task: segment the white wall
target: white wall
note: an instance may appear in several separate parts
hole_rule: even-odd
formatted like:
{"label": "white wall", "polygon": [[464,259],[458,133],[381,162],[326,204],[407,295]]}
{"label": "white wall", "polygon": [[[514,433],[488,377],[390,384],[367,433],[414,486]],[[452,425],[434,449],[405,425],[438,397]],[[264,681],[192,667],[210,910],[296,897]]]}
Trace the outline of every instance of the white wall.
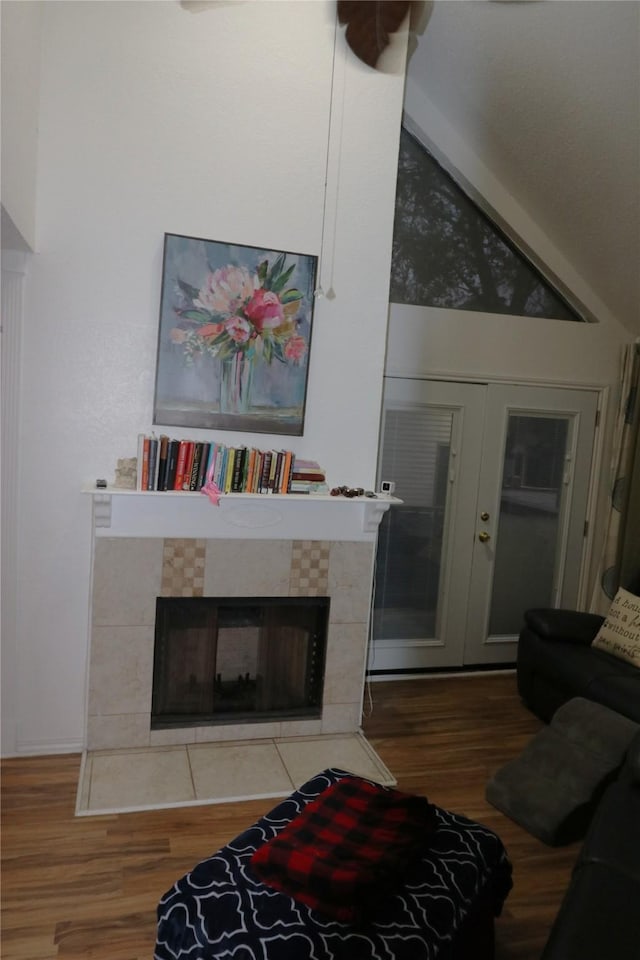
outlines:
{"label": "white wall", "polygon": [[[112,477],[117,458],[136,454],[136,434],[151,429],[163,233],[170,232],[315,254],[323,253],[320,283],[334,295],[317,301],[310,361],[305,435],[286,444],[324,464],[330,482],[369,485],[374,482],[385,337],[396,165],[404,80],[404,45],[386,72],[375,72],[356,61],[338,34],[334,81],[334,4],[303,1],[206,5],[196,14],[174,2],[48,3],[45,7],[38,170],[37,248],[25,296],[18,533],[17,753],[79,749],[83,736],[91,539],[89,498],[79,492],[83,482]],[[243,441],[265,446],[282,445],[280,437],[242,435]],[[227,432],[227,443],[241,438]]]}
{"label": "white wall", "polygon": [[1,151],[2,205],[11,220],[3,220],[3,236],[11,232],[11,247],[24,249],[21,239],[33,250],[35,243],[36,169],[38,126],[38,107],[42,4],[38,2],[21,2],[17,0],[3,0],[0,6],[2,40],[1,47],[1,98],[2,130]]}

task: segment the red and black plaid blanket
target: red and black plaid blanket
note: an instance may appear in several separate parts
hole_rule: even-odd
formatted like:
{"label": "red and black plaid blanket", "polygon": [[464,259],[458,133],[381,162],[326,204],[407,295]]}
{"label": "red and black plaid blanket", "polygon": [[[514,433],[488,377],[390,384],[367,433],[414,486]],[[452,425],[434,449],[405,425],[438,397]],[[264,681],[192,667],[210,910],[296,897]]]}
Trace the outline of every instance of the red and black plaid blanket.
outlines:
{"label": "red and black plaid blanket", "polygon": [[261,881],[340,922],[358,924],[365,922],[373,913],[379,903],[402,885],[409,867],[422,856],[435,826],[435,810],[426,798],[403,793],[354,777],[347,777],[332,785],[306,807],[276,836],[255,851],[250,862]]}

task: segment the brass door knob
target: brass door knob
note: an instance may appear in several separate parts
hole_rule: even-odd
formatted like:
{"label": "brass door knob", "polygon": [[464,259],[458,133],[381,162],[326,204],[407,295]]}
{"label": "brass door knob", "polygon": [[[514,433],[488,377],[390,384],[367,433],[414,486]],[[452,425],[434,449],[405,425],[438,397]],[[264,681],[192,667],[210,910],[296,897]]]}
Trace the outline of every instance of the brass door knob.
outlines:
{"label": "brass door knob", "polygon": [[488,542],[491,538],[490,534],[489,533],[485,531],[481,531],[478,535],[478,540],[483,543],[484,543]]}

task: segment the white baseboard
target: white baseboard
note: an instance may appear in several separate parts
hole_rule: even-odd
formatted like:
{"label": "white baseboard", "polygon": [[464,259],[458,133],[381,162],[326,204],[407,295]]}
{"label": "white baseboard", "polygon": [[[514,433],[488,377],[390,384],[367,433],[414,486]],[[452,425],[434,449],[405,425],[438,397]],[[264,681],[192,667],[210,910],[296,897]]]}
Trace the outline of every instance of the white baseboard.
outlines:
{"label": "white baseboard", "polygon": [[79,753],[82,753],[84,749],[84,744],[82,740],[73,740],[71,741],[46,741],[42,742],[34,741],[19,741],[16,745],[16,751],[13,753],[3,754],[3,758]]}
{"label": "white baseboard", "polygon": [[391,672],[378,675],[372,675],[368,674],[366,680],[370,683],[391,681],[392,680],[437,680],[443,678],[451,678],[472,679],[490,675],[511,674],[515,674],[516,670],[514,666],[513,668],[504,668],[492,670],[488,669],[463,671],[416,673],[395,673]]}

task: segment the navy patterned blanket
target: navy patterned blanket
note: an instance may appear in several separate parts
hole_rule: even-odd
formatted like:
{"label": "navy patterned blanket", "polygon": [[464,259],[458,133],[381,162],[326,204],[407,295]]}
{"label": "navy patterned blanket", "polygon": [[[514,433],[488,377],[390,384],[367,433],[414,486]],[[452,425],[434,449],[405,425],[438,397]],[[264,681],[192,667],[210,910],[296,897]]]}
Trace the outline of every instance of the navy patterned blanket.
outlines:
{"label": "navy patterned blanket", "polygon": [[435,807],[436,823],[425,854],[408,870],[403,887],[378,908],[374,922],[358,927],[328,919],[304,904],[259,882],[250,862],[256,850],[283,830],[306,806],[330,786],[351,774],[330,768],[311,779],[244,832],[175,883],[159,902],[157,935],[154,960],[376,960],[442,960],[455,956],[457,937],[481,909],[497,916],[511,887],[511,867],[501,841],[494,832],[466,818]]}

